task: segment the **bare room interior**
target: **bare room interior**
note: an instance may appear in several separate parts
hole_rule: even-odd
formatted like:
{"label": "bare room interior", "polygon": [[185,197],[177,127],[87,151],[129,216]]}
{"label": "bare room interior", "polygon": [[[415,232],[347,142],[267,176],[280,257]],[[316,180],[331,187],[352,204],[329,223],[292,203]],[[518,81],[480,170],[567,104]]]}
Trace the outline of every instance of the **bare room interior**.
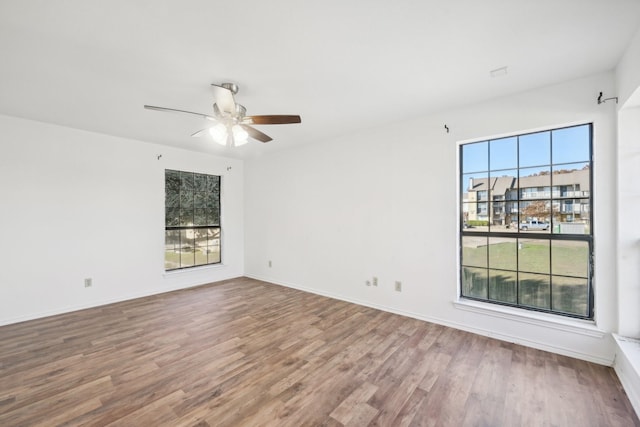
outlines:
{"label": "bare room interior", "polygon": [[161,0],[117,1],[0,0],[0,236],[0,426],[239,426],[437,426],[640,426],[640,173],[640,0],[484,1],[250,1]]}

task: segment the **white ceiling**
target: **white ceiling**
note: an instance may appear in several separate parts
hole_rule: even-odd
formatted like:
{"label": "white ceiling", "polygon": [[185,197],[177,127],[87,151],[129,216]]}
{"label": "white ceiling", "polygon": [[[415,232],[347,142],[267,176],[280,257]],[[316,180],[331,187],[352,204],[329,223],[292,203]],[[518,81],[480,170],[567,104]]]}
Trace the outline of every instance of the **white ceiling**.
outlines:
{"label": "white ceiling", "polygon": [[[0,113],[97,132],[241,158],[321,140],[458,106],[613,69],[640,25],[640,0],[325,0],[321,1],[273,0],[216,1],[212,0],[0,0]],[[144,103],[210,114],[213,100],[209,84],[231,81],[241,86],[235,100],[247,107],[247,114],[301,114],[303,124],[262,126],[258,128],[275,139],[267,144],[255,142],[231,150],[216,145],[206,138],[192,138],[188,135],[206,126],[205,120],[194,117],[143,110]],[[489,71],[507,66],[508,75],[491,79]]]}

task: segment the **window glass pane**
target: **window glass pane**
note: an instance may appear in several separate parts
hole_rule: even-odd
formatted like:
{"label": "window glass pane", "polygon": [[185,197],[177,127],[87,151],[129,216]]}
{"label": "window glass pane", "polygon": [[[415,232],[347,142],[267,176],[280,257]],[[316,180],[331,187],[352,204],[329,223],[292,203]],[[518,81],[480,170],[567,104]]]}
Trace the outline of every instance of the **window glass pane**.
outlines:
{"label": "window glass pane", "polygon": [[171,230],[165,232],[165,269],[172,269],[180,267],[180,236],[179,231]]}
{"label": "window glass pane", "polygon": [[554,210],[554,217],[555,221],[553,225],[553,232],[556,234],[571,234],[586,235],[590,233],[590,199],[565,199],[554,201],[554,204],[557,204],[557,210]]}
{"label": "window glass pane", "polygon": [[474,236],[464,236],[463,239],[462,265],[468,266],[487,267],[487,237],[481,236],[476,237]]}
{"label": "window glass pane", "polygon": [[504,171],[491,172],[489,178],[489,191],[488,198],[490,199],[489,212],[490,231],[495,232],[502,232],[507,231],[510,227],[511,222],[517,222],[517,208],[514,209],[514,205],[517,205],[517,190],[516,186],[517,180],[517,170],[502,170]]}
{"label": "window glass pane", "polygon": [[589,161],[590,145],[590,125],[583,125],[574,127],[559,129],[552,131],[552,145],[553,149],[552,154],[554,164],[563,163],[569,163],[583,161]]}
{"label": "window glass pane", "polygon": [[484,269],[467,267],[462,267],[462,292],[463,296],[482,298],[487,298],[488,270]]}
{"label": "window glass pane", "polygon": [[165,170],[165,188],[166,192],[171,193],[179,193],[181,184],[180,181],[180,172],[172,170]]}
{"label": "window glass pane", "polygon": [[195,235],[194,241],[195,247],[200,248],[206,248],[208,242],[207,229],[195,229],[194,232],[194,237]]}
{"label": "window glass pane", "polygon": [[523,211],[520,217],[521,220],[518,225],[519,232],[532,235],[539,234],[546,234],[550,233],[552,226],[550,220],[550,209],[551,201],[531,201],[529,202],[521,202],[522,211]]}
{"label": "window glass pane", "polygon": [[207,231],[207,245],[210,246],[219,246],[220,230],[219,228],[208,228]]}
{"label": "window glass pane", "polygon": [[466,194],[470,201],[474,201],[477,200],[477,193],[481,191],[488,191],[488,174],[485,172],[477,172],[475,173],[463,174],[462,179],[460,184],[463,195]]}
{"label": "window glass pane", "polygon": [[207,194],[203,192],[195,192],[194,195],[194,207],[197,208],[205,208],[206,204]]}
{"label": "window glass pane", "polygon": [[488,159],[488,141],[466,144],[461,146],[462,152],[462,167],[463,173],[487,171],[489,166]]}
{"label": "window glass pane", "polygon": [[535,273],[550,273],[550,245],[548,240],[538,240],[534,239],[520,238],[518,241],[518,266],[520,271]]}
{"label": "window glass pane", "polygon": [[208,228],[207,231],[207,244],[208,258],[210,263],[221,262],[220,247],[220,228]]}
{"label": "window glass pane", "polygon": [[514,271],[489,270],[489,299],[491,300],[509,303],[517,303],[517,273]]}
{"label": "window glass pane", "polygon": [[525,168],[520,170],[518,183],[520,200],[551,198],[551,171],[550,167],[540,167],[536,168]]}
{"label": "window glass pane", "polygon": [[220,263],[221,261],[221,257],[220,250],[219,246],[215,247],[212,247],[208,249],[208,262],[211,263]]}
{"label": "window glass pane", "polygon": [[180,207],[184,209],[190,209],[194,207],[194,195],[192,191],[182,191],[180,194]]}
{"label": "window glass pane", "polygon": [[179,230],[180,236],[180,247],[182,251],[192,251],[194,244],[194,233],[193,229],[188,229],[186,230]]}
{"label": "window glass pane", "polygon": [[166,231],[165,232],[165,248],[168,249],[178,249],[180,245],[180,236],[178,231],[176,230],[168,230]]}
{"label": "window glass pane", "polygon": [[576,163],[572,164],[554,167],[552,178],[553,182],[554,214],[554,225],[553,232],[563,234],[589,234],[590,210],[590,201],[588,198],[580,199],[575,199],[575,197],[588,197],[590,194],[590,174],[589,165],[584,163]]}
{"label": "window glass pane", "polygon": [[548,130],[544,132],[523,135],[518,138],[519,142],[519,167],[538,166],[549,165],[551,161],[550,157],[551,153],[550,138],[551,134]]}
{"label": "window glass pane", "polygon": [[220,176],[207,175],[206,186],[206,191],[208,192],[219,193]]}
{"label": "window glass pane", "polygon": [[217,195],[213,193],[206,193],[205,196],[205,207],[208,208],[212,208],[217,207]]}
{"label": "window glass pane", "polygon": [[165,225],[168,227],[174,226],[178,226],[180,223],[180,210],[177,208],[167,208],[165,212]]}
{"label": "window glass pane", "polygon": [[550,309],[550,276],[538,274],[520,273],[519,276],[519,292],[520,304],[531,307],[545,309]]}
{"label": "window glass pane", "polygon": [[518,265],[517,262],[517,242],[515,238],[504,238],[490,237],[489,240],[488,250],[489,260],[489,268],[511,270],[517,270]]}
{"label": "window glass pane", "polygon": [[517,197],[517,179],[518,173],[516,169],[510,170],[492,171],[489,176],[491,195],[492,200],[515,200]]}
{"label": "window glass pane", "polygon": [[194,185],[194,174],[189,172],[180,172],[181,184],[181,191],[193,191]]}
{"label": "window glass pane", "polygon": [[575,276],[584,278],[588,278],[589,252],[589,246],[588,242],[582,241],[567,241],[557,240],[552,242],[551,251],[551,272],[555,275]]}
{"label": "window glass pane", "polygon": [[505,203],[505,210],[507,213],[507,220],[509,221],[506,226],[510,232],[518,232],[518,225],[520,217],[519,210],[519,206],[520,206],[519,202],[515,201],[510,201]]}
{"label": "window glass pane", "polygon": [[475,223],[469,223],[477,227],[481,227],[482,231],[487,231],[489,223],[489,203],[485,202],[478,202],[476,205],[477,210],[477,214]]}
{"label": "window glass pane", "polygon": [[199,192],[206,191],[206,182],[207,176],[202,174],[194,174],[194,185],[193,187],[194,191]]}
{"label": "window glass pane", "polygon": [[220,225],[219,211],[215,209],[207,209],[206,225]]}
{"label": "window glass pane", "polygon": [[506,226],[510,224],[506,214],[506,203],[501,201],[499,202],[489,202],[489,232],[501,232],[508,231]]}
{"label": "window glass pane", "polygon": [[180,250],[171,250],[165,249],[165,270],[170,270],[180,268]]}
{"label": "window glass pane", "polygon": [[463,219],[462,227],[465,231],[472,232],[480,230],[474,225],[477,218],[477,203],[462,203],[462,221]]}
{"label": "window glass pane", "polygon": [[180,261],[181,267],[186,267],[194,265],[194,232],[191,228],[187,230],[180,230],[180,239],[181,243],[180,250]]}
{"label": "window glass pane", "polygon": [[207,218],[206,213],[208,212],[204,209],[195,209],[194,212],[194,225],[197,226],[207,225]]}
{"label": "window glass pane", "polygon": [[176,193],[166,193],[165,198],[165,206],[168,207],[176,207],[176,208],[180,206],[180,195],[177,191]]}
{"label": "window glass pane", "polygon": [[200,265],[204,265],[208,264],[208,258],[207,249],[206,247],[202,248],[197,247],[194,251],[194,266]]}
{"label": "window glass pane", "polygon": [[583,316],[588,316],[588,283],[587,279],[567,277],[552,276],[552,310]]}
{"label": "window glass pane", "polygon": [[565,196],[574,197],[581,197],[588,196],[590,185],[590,172],[588,163],[580,162],[582,163],[575,163],[559,165],[554,165],[552,169],[553,174],[552,178],[554,189],[559,190],[558,186],[564,186],[566,191],[578,191],[574,194]]}
{"label": "window glass pane", "polygon": [[180,226],[190,226],[194,225],[194,213],[193,209],[180,209]]}
{"label": "window glass pane", "polygon": [[212,207],[217,213],[219,217],[220,211],[220,203],[219,199],[214,199],[213,202],[213,207]]}
{"label": "window glass pane", "polygon": [[463,200],[463,217],[464,221],[469,228],[474,231],[478,231],[480,227],[484,227],[483,230],[486,231],[489,219],[489,205],[486,203],[489,199],[489,181],[487,173],[466,174],[462,176],[462,180],[461,184]]}
{"label": "window glass pane", "polygon": [[494,170],[513,169],[518,167],[517,137],[510,137],[489,141],[490,159],[490,169]]}

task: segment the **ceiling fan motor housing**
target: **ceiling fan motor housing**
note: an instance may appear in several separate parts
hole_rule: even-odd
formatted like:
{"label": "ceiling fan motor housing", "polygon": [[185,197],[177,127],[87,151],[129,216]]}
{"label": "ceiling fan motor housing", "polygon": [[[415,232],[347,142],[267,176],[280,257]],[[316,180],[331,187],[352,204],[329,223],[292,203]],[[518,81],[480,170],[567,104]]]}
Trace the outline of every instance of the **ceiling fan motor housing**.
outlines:
{"label": "ceiling fan motor housing", "polygon": [[238,91],[239,89],[238,85],[237,85],[233,83],[222,83],[221,86],[222,87],[229,90],[230,91],[235,95]]}

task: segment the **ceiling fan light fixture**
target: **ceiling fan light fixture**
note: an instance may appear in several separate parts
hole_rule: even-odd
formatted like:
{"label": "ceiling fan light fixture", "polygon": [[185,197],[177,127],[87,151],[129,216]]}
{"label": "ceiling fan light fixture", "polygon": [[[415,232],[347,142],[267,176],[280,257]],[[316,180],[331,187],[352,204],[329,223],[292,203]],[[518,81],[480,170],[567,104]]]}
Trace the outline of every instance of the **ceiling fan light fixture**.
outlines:
{"label": "ceiling fan light fixture", "polygon": [[240,146],[246,144],[248,141],[248,132],[244,130],[241,126],[235,124],[232,128],[233,137],[235,146]]}
{"label": "ceiling fan light fixture", "polygon": [[300,115],[262,115],[246,116],[246,108],[242,105],[235,102],[234,96],[238,91],[238,85],[231,83],[223,83],[219,85],[214,83],[211,87],[214,95],[213,115],[198,113],[190,111],[149,105],[144,105],[145,109],[159,111],[183,113],[213,121],[213,126],[202,129],[192,134],[191,137],[199,137],[208,131],[214,141],[223,146],[240,146],[247,143],[249,137],[263,143],[271,141],[271,137],[251,125],[273,125],[301,123]]}
{"label": "ceiling fan light fixture", "polygon": [[227,145],[227,135],[228,137],[227,129],[225,125],[221,123],[209,128],[209,133],[215,142],[221,145]]}

